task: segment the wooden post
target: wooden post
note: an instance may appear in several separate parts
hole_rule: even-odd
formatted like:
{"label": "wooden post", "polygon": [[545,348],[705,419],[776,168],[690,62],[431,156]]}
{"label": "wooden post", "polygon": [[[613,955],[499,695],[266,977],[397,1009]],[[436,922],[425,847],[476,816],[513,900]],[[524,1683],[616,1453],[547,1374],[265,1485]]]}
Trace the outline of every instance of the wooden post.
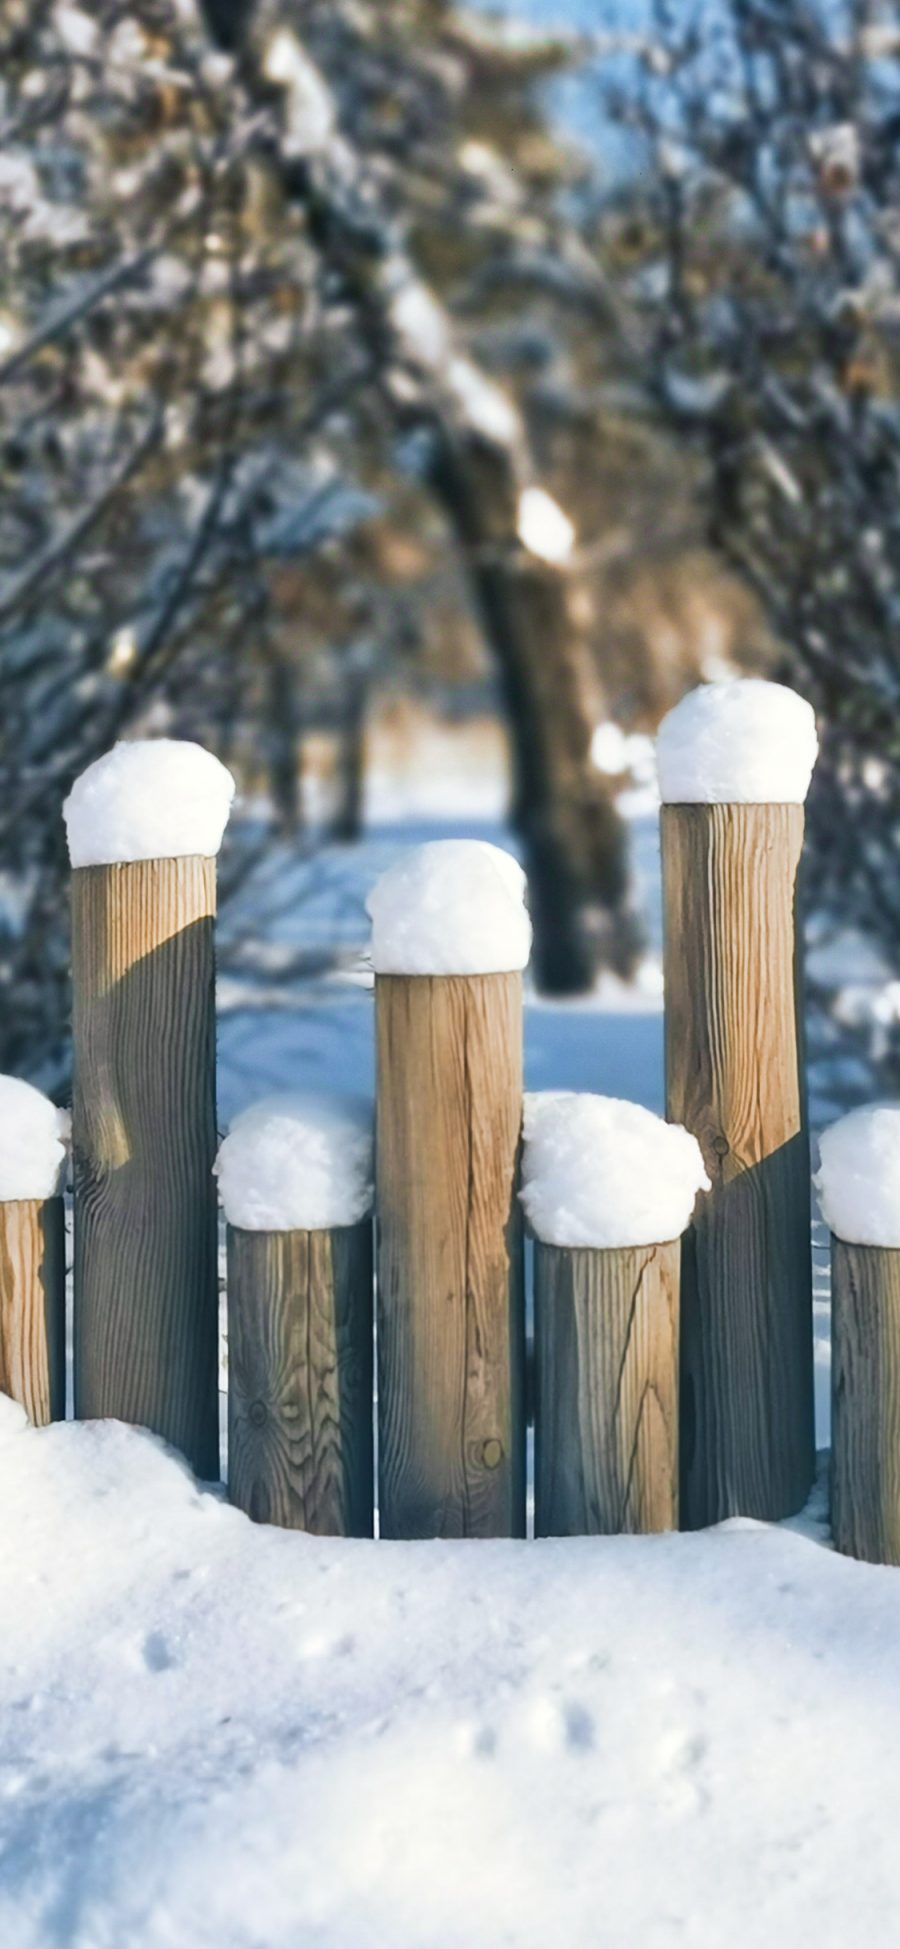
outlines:
{"label": "wooden post", "polygon": [[682,1281],[681,1510],[683,1527],[696,1528],[739,1514],[774,1521],[802,1507],[812,1483],[814,1462],[809,1161],[794,900],[805,818],[801,804],[690,804],[663,805],[662,830],[665,936],[667,1113],[697,1136],[713,1187],[685,1241]]}
{"label": "wooden post", "polygon": [[217,1282],[217,1211],[212,1169],[216,1145],[214,983],[215,858],[193,856],[78,868],[73,873],[75,1284],[75,1412],[80,1417],[110,1416],[150,1428],[181,1450],[202,1479],[218,1478]]}
{"label": "wooden post", "polygon": [[253,1519],[324,1535],[365,1537],[373,1534],[373,1243],[370,1217],[353,1226],[317,1231],[261,1232],[228,1227],[229,1401],[229,1498]]}
{"label": "wooden post", "polygon": [[610,1249],[561,1247],[535,1240],[535,1532],[537,1536],[657,1532],[678,1527],[678,1369],[680,1240],[659,1245]]}
{"label": "wooden post", "polygon": [[379,1508],[381,1534],[388,1537],[521,1536],[525,1533],[524,1325],[522,1233],[515,1192],[522,1109],[522,974],[376,975],[377,1055]]}
{"label": "wooden post", "polygon": [[13,1200],[0,1202],[0,1389],[21,1404],[36,1427],[65,1417],[65,1242],[64,1205],[61,1195],[42,1200]]}
{"label": "wooden post", "polygon": [[835,1545],[839,1551],[868,1562],[900,1565],[900,1248],[848,1243],[832,1235],[832,1431],[831,1476],[832,1528]]}

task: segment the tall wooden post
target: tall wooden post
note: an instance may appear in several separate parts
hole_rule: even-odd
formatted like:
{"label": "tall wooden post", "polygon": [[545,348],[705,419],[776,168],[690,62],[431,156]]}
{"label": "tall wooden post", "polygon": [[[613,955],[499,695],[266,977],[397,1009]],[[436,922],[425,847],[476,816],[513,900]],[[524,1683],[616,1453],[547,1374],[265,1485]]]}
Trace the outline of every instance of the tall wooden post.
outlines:
{"label": "tall wooden post", "polygon": [[900,1565],[900,1247],[850,1243],[832,1235],[832,1406],[831,1511],[834,1542],[839,1551],[868,1562]]}
{"label": "tall wooden post", "polygon": [[525,1533],[524,1322],[521,1225],[515,1193],[522,1106],[522,976],[517,972],[461,975],[376,974],[377,1074],[379,1508],[381,1534],[388,1537],[521,1536]]}
{"label": "tall wooden post", "polygon": [[36,1427],[65,1417],[65,1238],[63,1197],[57,1196],[42,1200],[23,1199],[0,1202],[0,1390],[20,1403]]}
{"label": "tall wooden post", "polygon": [[678,1368],[680,1240],[660,1245],[606,1249],[552,1245],[535,1241],[535,1532],[537,1536],[655,1532],[678,1527]]}
{"label": "tall wooden post", "polygon": [[204,1480],[218,1477],[217,1316],[217,1213],[212,1169],[216,1145],[214,983],[215,858],[191,856],[78,867],[73,874],[75,1285],[75,1411],[80,1418],[110,1416],[147,1427],[180,1449]]}
{"label": "tall wooden post", "polygon": [[685,1241],[682,1283],[681,1511],[683,1527],[697,1528],[737,1514],[774,1521],[802,1507],[814,1475],[814,1453],[809,1166],[795,902],[805,814],[799,803],[672,803],[661,809],[665,937],[667,1113],[698,1137],[712,1186]]}
{"label": "tall wooden post", "polygon": [[324,1535],[365,1537],[373,1534],[373,1227],[370,1219],[329,1230],[267,1232],[228,1227],[229,1400],[229,1499],[254,1519]]}

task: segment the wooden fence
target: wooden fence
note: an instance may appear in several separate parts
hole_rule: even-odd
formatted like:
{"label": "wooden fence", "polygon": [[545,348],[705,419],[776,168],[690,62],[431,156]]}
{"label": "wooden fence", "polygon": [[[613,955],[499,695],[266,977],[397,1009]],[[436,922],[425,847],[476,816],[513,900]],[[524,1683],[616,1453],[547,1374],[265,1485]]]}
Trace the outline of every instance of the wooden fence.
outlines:
{"label": "wooden fence", "polygon": [[[697,1136],[713,1186],[684,1240],[613,1250],[536,1246],[536,1331],[528,1352],[517,1172],[522,1116],[522,975],[377,976],[377,1408],[373,1383],[373,1235],[370,1221],[324,1233],[228,1233],[230,1496],[253,1517],[329,1535],[372,1535],[376,1421],[381,1536],[524,1537],[527,1396],[535,1423],[537,1535],[690,1528],[739,1513],[777,1520],[803,1505],[813,1474],[809,1176],[794,910],[803,818],[800,806],[666,806],[663,815],[668,1113]],[[75,870],[74,878],[74,1326],[76,1415],[112,1416],[150,1428],[181,1449],[204,1479],[218,1477],[213,941],[216,863],[197,857]],[[868,1332],[896,1349],[900,1254],[836,1244],[835,1281],[842,1300],[835,1474],[838,1546],[852,1553],[900,1562],[900,1443],[893,1388],[900,1357],[874,1381],[862,1371],[851,1325],[865,1309]],[[62,1203],[0,1206],[0,1382],[40,1424],[64,1413]],[[652,1397],[652,1419],[633,1410]]]}

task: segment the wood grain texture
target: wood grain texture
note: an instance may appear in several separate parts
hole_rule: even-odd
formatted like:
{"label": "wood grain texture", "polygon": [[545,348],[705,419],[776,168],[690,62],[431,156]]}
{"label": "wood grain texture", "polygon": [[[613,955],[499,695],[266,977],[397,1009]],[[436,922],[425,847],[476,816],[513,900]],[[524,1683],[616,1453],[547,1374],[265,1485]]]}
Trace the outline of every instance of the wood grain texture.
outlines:
{"label": "wood grain texture", "polygon": [[212,1167],[216,1148],[214,977],[215,859],[189,857],[77,869],[73,874],[75,1284],[74,1303],[75,1411],[79,1417],[114,1417],[149,1428],[181,1450],[202,1479],[218,1478],[217,1279],[217,1213]]}
{"label": "wood grain texture", "polygon": [[229,1498],[253,1519],[324,1535],[365,1537],[373,1535],[373,1239],[371,1219],[357,1225],[328,1231],[265,1233],[228,1227],[229,1407]]}
{"label": "wood grain texture", "polygon": [[522,1230],[515,1193],[522,1109],[522,979],[518,973],[466,977],[378,976],[376,980],[378,1084],[377,1107],[379,1468],[380,1533],[391,1538],[525,1535],[524,1326]]}
{"label": "wood grain texture", "polygon": [[832,1237],[832,1400],[831,1517],[835,1546],[843,1553],[873,1563],[900,1565],[900,1250],[853,1244]]}
{"label": "wood grain texture", "polygon": [[42,1426],[65,1416],[65,1235],[63,1198],[58,1196],[44,1201],[0,1201],[0,1390],[21,1404],[34,1426]]}
{"label": "wood grain texture", "polygon": [[613,1249],[563,1248],[535,1241],[535,1532],[537,1536],[658,1532],[678,1527],[678,1388],[680,1241],[647,1247]]}
{"label": "wood grain texture", "polygon": [[802,806],[772,805],[665,805],[662,816],[665,936],[667,1114],[697,1135],[714,1189],[701,1203],[684,1245],[681,1305],[681,1511],[683,1527],[697,1528],[737,1514],[774,1521],[801,1508],[812,1484],[814,1461],[809,1163],[795,906],[804,821]]}

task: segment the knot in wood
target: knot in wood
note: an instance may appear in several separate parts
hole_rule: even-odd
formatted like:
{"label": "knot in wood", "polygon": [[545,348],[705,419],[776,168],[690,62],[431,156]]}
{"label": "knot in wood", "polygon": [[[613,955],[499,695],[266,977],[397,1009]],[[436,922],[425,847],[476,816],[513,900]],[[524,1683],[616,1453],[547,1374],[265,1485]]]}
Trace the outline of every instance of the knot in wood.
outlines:
{"label": "knot in wood", "polygon": [[252,1426],[256,1428],[263,1428],[268,1418],[268,1410],[266,1404],[261,1400],[255,1400],[250,1405],[248,1412],[248,1417]]}
{"label": "knot in wood", "polygon": [[502,1443],[497,1438],[489,1438],[481,1446],[481,1460],[484,1467],[490,1470],[495,1469],[503,1459],[504,1451]]}

